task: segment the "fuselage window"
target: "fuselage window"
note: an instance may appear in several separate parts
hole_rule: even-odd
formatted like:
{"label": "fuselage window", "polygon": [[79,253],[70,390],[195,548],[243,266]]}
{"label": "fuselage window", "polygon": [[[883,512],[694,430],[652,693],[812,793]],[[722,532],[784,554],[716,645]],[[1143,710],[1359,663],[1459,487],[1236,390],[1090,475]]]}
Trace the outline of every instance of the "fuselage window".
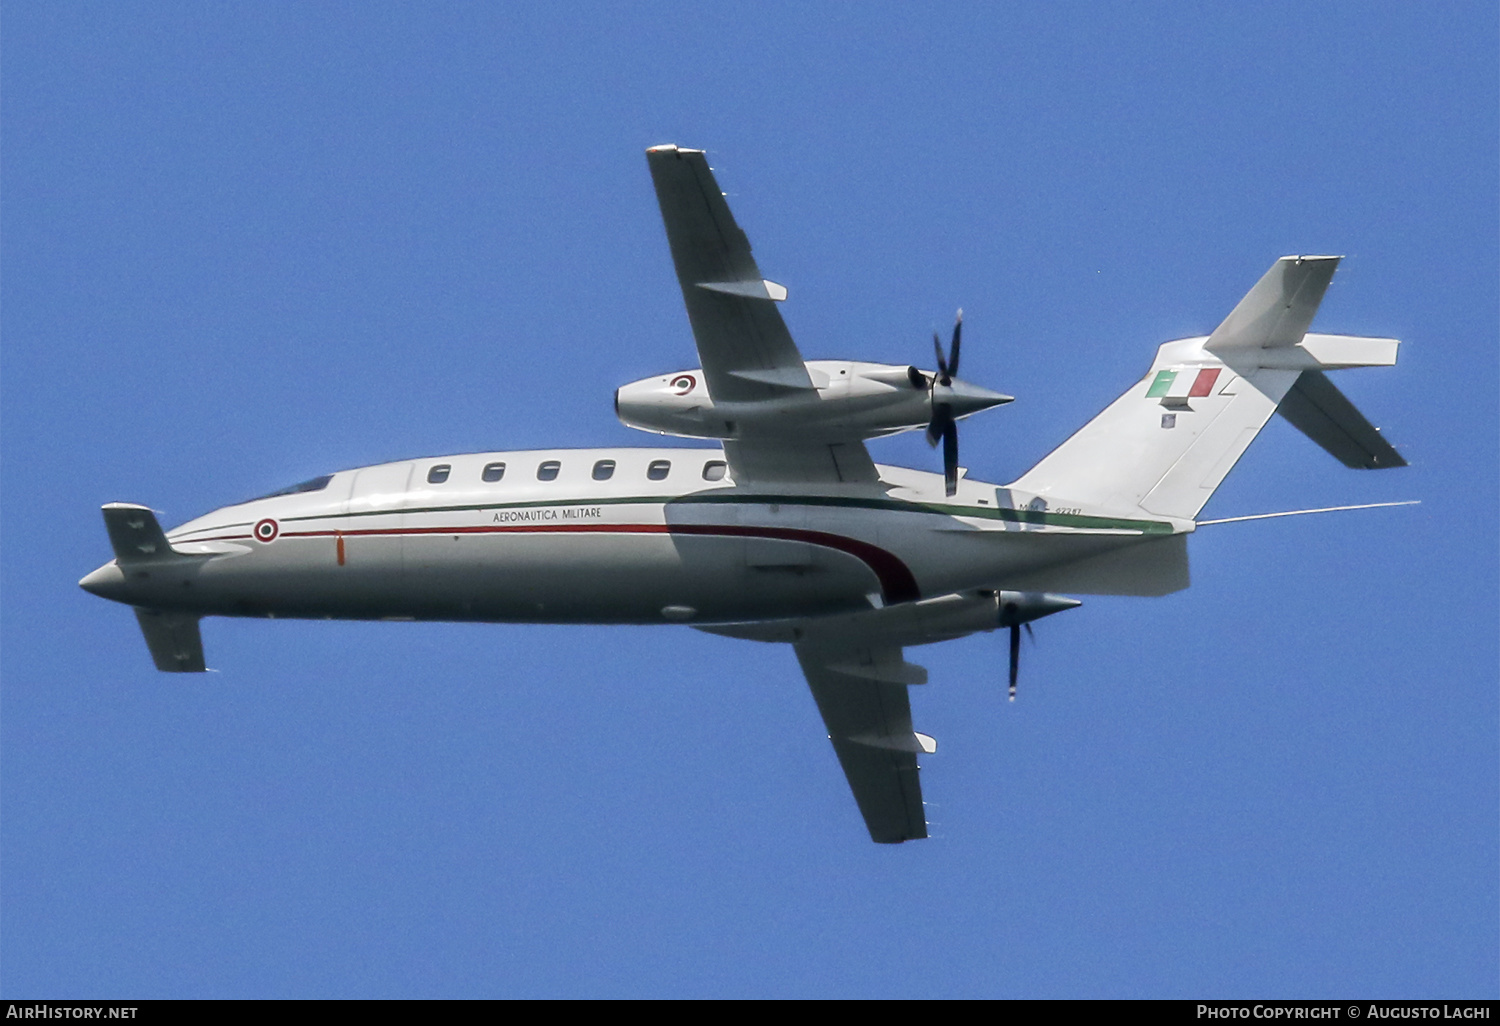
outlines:
{"label": "fuselage window", "polygon": [[613,476],[616,466],[615,460],[598,460],[593,466],[592,475],[593,479],[597,481],[602,481],[610,479]]}
{"label": "fuselage window", "polygon": [[704,464],[703,475],[704,480],[711,481],[718,481],[723,479],[726,475],[727,464],[723,461],[709,461]]}
{"label": "fuselage window", "polygon": [[429,470],[427,477],[428,484],[440,484],[446,482],[451,472],[451,465],[442,464],[432,466]]}
{"label": "fuselage window", "polygon": [[657,460],[650,463],[647,470],[647,476],[649,480],[658,481],[666,479],[669,473],[671,466],[671,462],[666,460]]}
{"label": "fuselage window", "polygon": [[558,477],[560,470],[560,461],[546,461],[540,464],[537,471],[537,479],[543,481],[553,481]]}
{"label": "fuselage window", "polygon": [[506,466],[504,462],[488,463],[483,469],[482,474],[482,481],[491,483],[500,481],[505,474]]}

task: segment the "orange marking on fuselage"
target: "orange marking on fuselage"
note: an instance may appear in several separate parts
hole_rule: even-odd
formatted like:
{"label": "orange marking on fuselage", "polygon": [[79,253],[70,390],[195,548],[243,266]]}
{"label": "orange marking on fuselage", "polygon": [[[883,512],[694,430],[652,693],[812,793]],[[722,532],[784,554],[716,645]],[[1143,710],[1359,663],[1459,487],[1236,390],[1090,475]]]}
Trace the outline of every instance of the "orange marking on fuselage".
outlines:
{"label": "orange marking on fuselage", "polygon": [[346,558],[345,551],[345,542],[342,532],[336,532],[336,541],[337,563],[341,566],[345,565]]}

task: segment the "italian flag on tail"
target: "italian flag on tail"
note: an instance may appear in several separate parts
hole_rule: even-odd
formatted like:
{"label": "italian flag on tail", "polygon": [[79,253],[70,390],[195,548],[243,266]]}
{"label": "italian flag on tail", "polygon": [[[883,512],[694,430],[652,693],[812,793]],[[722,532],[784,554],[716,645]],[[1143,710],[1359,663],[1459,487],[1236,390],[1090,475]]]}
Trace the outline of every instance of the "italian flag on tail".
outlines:
{"label": "italian flag on tail", "polygon": [[1161,399],[1184,399],[1211,395],[1222,368],[1193,368],[1189,367],[1158,371],[1146,394],[1146,398]]}

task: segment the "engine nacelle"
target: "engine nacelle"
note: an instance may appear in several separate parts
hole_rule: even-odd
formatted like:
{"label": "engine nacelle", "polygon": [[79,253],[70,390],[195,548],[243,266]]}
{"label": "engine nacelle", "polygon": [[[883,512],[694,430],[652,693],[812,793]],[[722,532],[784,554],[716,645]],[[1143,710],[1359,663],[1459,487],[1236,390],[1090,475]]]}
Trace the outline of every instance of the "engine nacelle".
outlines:
{"label": "engine nacelle", "polygon": [[[814,390],[789,391],[782,397],[748,402],[714,403],[701,368],[635,381],[616,390],[616,414],[626,426],[661,434],[698,438],[731,439],[748,435],[780,435],[867,439],[926,427],[932,419],[934,374],[909,367],[849,361],[809,361],[806,365]],[[964,417],[1012,399],[955,379],[950,386],[938,386],[941,400],[953,408],[955,417]]]}
{"label": "engine nacelle", "polygon": [[[1049,593],[982,590],[948,595],[827,618],[771,621],[704,626],[705,631],[732,637],[768,642],[817,644],[828,640],[846,645],[852,640],[863,643],[911,646],[935,643],[1026,623],[1082,604],[1080,600]],[[839,670],[847,675],[910,684],[925,683],[926,672],[911,666],[914,673],[902,680],[893,675],[873,676],[868,669],[851,667]]]}

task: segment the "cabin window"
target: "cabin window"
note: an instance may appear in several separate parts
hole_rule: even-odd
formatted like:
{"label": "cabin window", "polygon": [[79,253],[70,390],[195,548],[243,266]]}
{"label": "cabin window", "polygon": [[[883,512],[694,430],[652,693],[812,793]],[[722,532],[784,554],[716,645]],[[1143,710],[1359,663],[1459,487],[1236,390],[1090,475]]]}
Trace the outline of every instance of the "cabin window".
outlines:
{"label": "cabin window", "polygon": [[503,462],[488,463],[483,469],[482,474],[482,481],[491,483],[500,481],[504,476],[507,465]]}
{"label": "cabin window", "polygon": [[666,479],[670,471],[671,466],[671,462],[666,460],[657,460],[652,462],[648,465],[647,474],[648,479],[654,481],[658,481]]}
{"label": "cabin window", "polygon": [[560,470],[560,461],[553,460],[551,461],[546,461],[540,464],[537,471],[537,479],[541,481],[553,481],[558,477]]}
{"label": "cabin window", "polygon": [[445,464],[439,464],[431,467],[428,472],[426,481],[430,484],[441,484],[446,482],[451,472],[451,465]]}
{"label": "cabin window", "polygon": [[598,461],[593,465],[592,476],[595,481],[602,481],[609,480],[614,474],[616,467],[616,461],[607,459]]}
{"label": "cabin window", "polygon": [[723,461],[716,461],[709,461],[704,464],[702,476],[705,481],[720,481],[726,476],[727,464]]}

